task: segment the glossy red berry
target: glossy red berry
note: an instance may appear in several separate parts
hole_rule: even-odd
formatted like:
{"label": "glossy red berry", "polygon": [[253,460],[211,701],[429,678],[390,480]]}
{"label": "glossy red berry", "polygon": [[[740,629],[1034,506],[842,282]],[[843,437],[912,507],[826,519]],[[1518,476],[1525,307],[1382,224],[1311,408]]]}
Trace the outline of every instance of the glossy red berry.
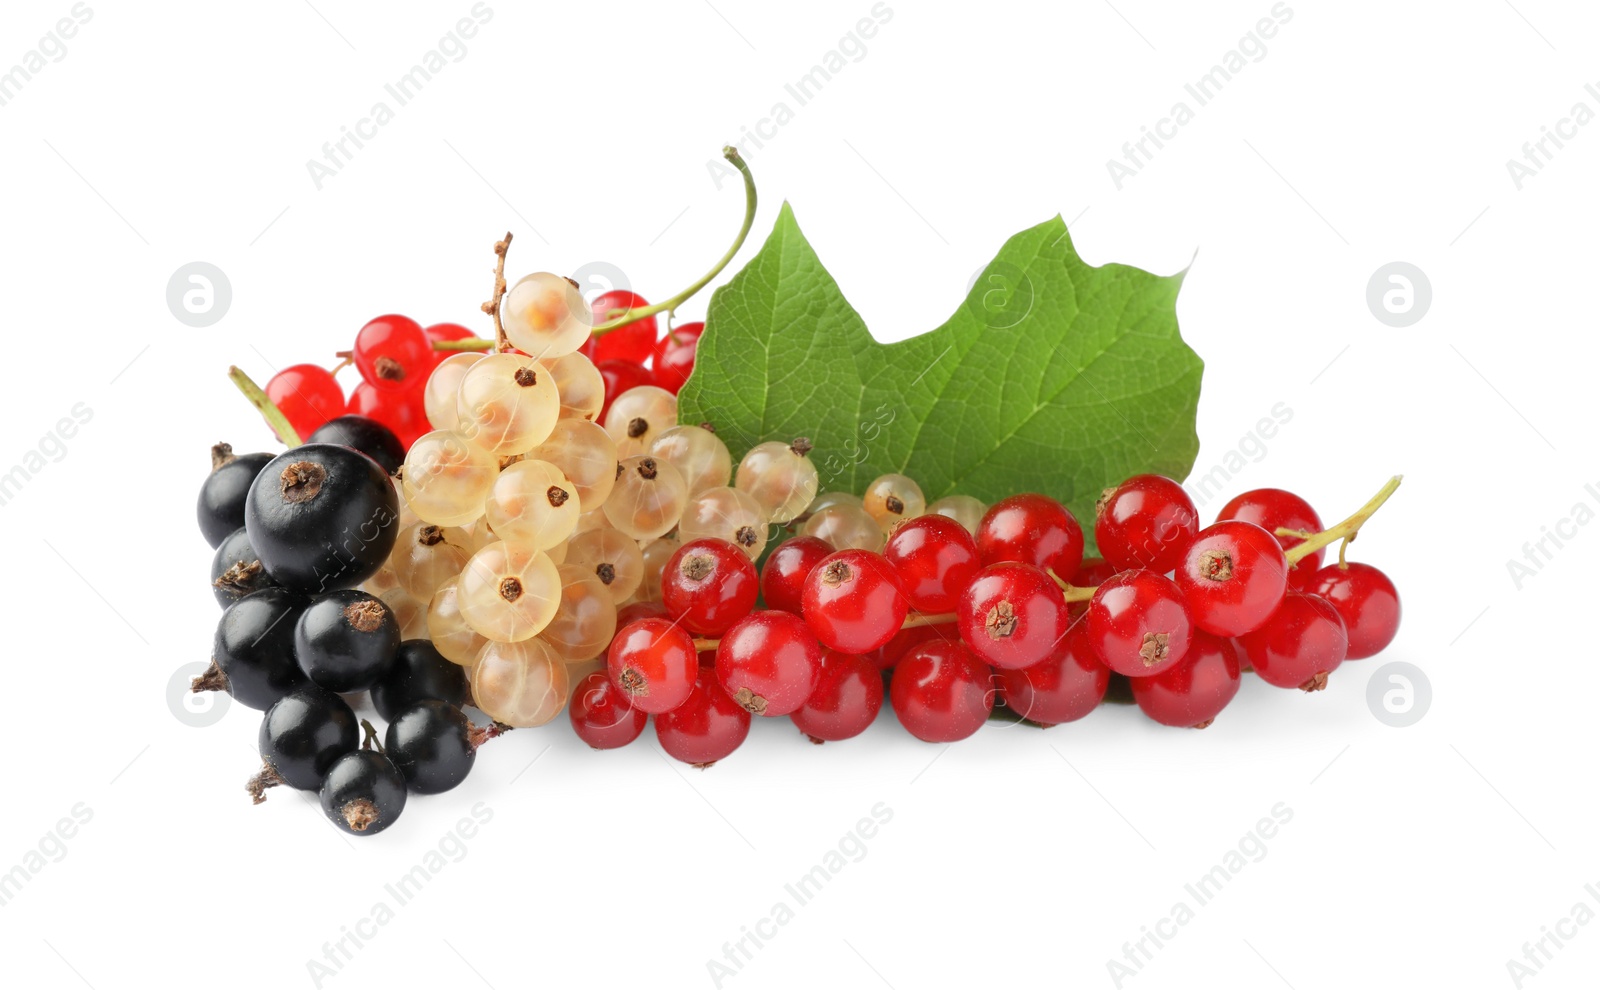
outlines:
{"label": "glossy red berry", "polygon": [[692,632],[709,637],[719,636],[752,611],[760,591],[760,582],[754,566],[745,552],[734,543],[714,538],[693,540],[679,547],[668,560],[662,571],[661,584],[662,601],[668,612]]}
{"label": "glossy red berry", "polygon": [[1338,611],[1346,626],[1349,642],[1345,660],[1363,659],[1379,653],[1394,639],[1400,622],[1401,610],[1397,589],[1391,580],[1379,569],[1362,563],[1334,564],[1320,569],[1311,583],[1311,592],[1325,599]]}
{"label": "glossy red berry", "polygon": [[[434,343],[449,341],[473,339],[477,336],[466,327],[453,323],[439,323],[428,326],[423,330],[431,348]],[[460,352],[439,350],[435,349],[432,353],[433,361],[435,365],[454,354]]]}
{"label": "glossy red berry", "polygon": [[804,620],[787,612],[757,611],[738,622],[722,636],[716,651],[715,667],[719,684],[737,703],[752,714],[768,716],[788,715],[802,706],[814,690],[822,661],[823,649]]}
{"label": "glossy red berry", "polygon": [[298,364],[281,370],[270,379],[263,390],[289,421],[301,438],[305,438],[331,420],[345,414],[345,398],[342,390],[332,373],[316,364]]}
{"label": "glossy red berry", "polygon": [[634,741],[642,732],[648,720],[647,713],[635,707],[604,673],[595,670],[583,678],[575,688],[567,710],[577,736],[593,748],[602,750],[622,747]]}
{"label": "glossy red berry", "polygon": [[895,570],[912,609],[929,614],[947,613],[955,610],[961,593],[980,569],[979,553],[973,537],[961,523],[941,515],[923,515],[901,524],[887,541],[884,556]]}
{"label": "glossy red berry", "polygon": [[934,640],[961,642],[958,626],[955,621],[936,625],[920,625],[902,629],[888,643],[867,655],[881,671],[890,669],[911,649],[922,643]]}
{"label": "glossy red berry", "polygon": [[[653,314],[592,337],[582,350],[592,361],[625,360],[642,366],[651,358],[657,341],[657,320]],[[628,290],[612,290],[600,294],[590,301],[591,309],[596,327],[613,320],[613,312],[647,307],[650,303],[641,296]]]}
{"label": "glossy red berry", "polygon": [[595,421],[604,423],[606,413],[616,397],[633,388],[654,383],[650,371],[635,362],[619,360],[606,360],[596,365],[604,383],[604,403],[600,414]]}
{"label": "glossy red berry", "polygon": [[[1218,514],[1218,520],[1234,519],[1254,523],[1274,535],[1279,527],[1315,533],[1323,530],[1323,524],[1312,506],[1298,495],[1281,489],[1264,488],[1246,492],[1229,501]],[[1312,576],[1321,566],[1323,550],[1319,549],[1300,561],[1290,570],[1289,585],[1296,590],[1310,590]],[[1286,551],[1304,542],[1303,538],[1291,536],[1274,536]]]}
{"label": "glossy red berry", "polygon": [[778,545],[769,555],[761,571],[761,591],[766,607],[798,614],[802,612],[805,580],[815,565],[835,551],[831,545],[817,538],[801,536],[789,539]]}
{"label": "glossy red berry", "polygon": [[1192,622],[1180,590],[1172,580],[1151,570],[1136,569],[1120,572],[1101,584],[1091,600],[1087,614],[1090,643],[1101,660],[1112,670],[1130,677],[1152,676],[1176,665],[1187,652],[1192,636]]}
{"label": "glossy red berry", "polygon": [[669,711],[684,702],[691,692],[698,664],[694,641],[687,631],[663,618],[646,618],[634,622],[618,631],[609,648],[607,658],[608,675],[613,683],[635,707],[652,714]]}
{"label": "glossy red berry", "polygon": [[1180,663],[1154,676],[1129,679],[1135,702],[1153,720],[1168,726],[1205,728],[1238,693],[1241,678],[1237,647],[1232,640],[1197,631],[1193,636],[1188,653]]}
{"label": "glossy red berry", "polygon": [[360,382],[353,391],[346,409],[346,414],[362,416],[374,420],[390,430],[407,450],[417,438],[432,429],[426,418],[422,391],[395,393],[382,392],[365,382]]}
{"label": "glossy red berry", "polygon": [[816,684],[807,702],[789,716],[795,725],[815,742],[839,741],[855,737],[865,731],[876,718],[881,708],[884,692],[883,680],[876,663],[866,657],[829,650],[824,653]]}
{"label": "glossy red berry", "polygon": [[1004,498],[990,507],[981,520],[976,535],[977,550],[984,565],[1005,561],[1020,561],[1053,573],[1064,580],[1070,580],[1082,562],[1085,541],[1081,526],[1071,512],[1055,500],[1043,495],[1027,493]]}
{"label": "glossy red berry", "polygon": [[651,601],[633,601],[617,610],[616,628],[621,629],[640,619],[661,617],[670,620],[671,615],[662,603]]}
{"label": "glossy red berry", "polygon": [[699,339],[705,329],[702,321],[677,325],[657,342],[653,356],[653,366],[654,384],[676,395],[694,369]]}
{"label": "glossy red berry", "polygon": [[1288,568],[1284,553],[1273,535],[1255,524],[1237,520],[1223,520],[1203,530],[1189,546],[1174,575],[1196,626],[1217,636],[1237,636],[1257,628],[1271,615],[1286,590]]}
{"label": "glossy red berry", "polygon": [[1003,562],[984,568],[963,592],[956,611],[961,639],[981,661],[999,668],[1020,669],[1042,661],[1066,633],[1072,621],[1061,591],[1052,578],[1032,565],[1016,562]]}
{"label": "glossy red berry", "polygon": [[1298,592],[1289,592],[1265,624],[1237,640],[1242,659],[1267,683],[1286,688],[1299,687],[1307,691],[1320,690],[1326,686],[1328,676],[1345,659],[1348,648],[1348,635],[1341,614],[1324,598]]}
{"label": "glossy red berry", "polygon": [[864,654],[883,646],[898,632],[911,607],[894,567],[880,554],[860,549],[846,549],[832,554],[816,565],[807,577],[803,594],[803,615],[814,634],[828,648],[848,653]]}
{"label": "glossy red berry", "polygon": [[1080,719],[1095,709],[1104,698],[1111,672],[1102,664],[1089,642],[1086,624],[1078,621],[1054,647],[1045,659],[1027,668],[994,671],[1001,699],[1018,716],[1043,725],[1055,725]]}
{"label": "glossy red berry", "polygon": [[363,379],[381,392],[398,392],[420,388],[436,362],[430,341],[420,325],[407,317],[391,314],[372,319],[358,332],[352,351],[353,360]]}
{"label": "glossy red berry", "polygon": [[926,742],[952,742],[967,738],[979,730],[992,712],[995,692],[990,669],[962,644],[936,640],[921,644],[906,654],[896,666],[890,688],[891,705],[899,721],[915,737]]}
{"label": "glossy red berry", "polygon": [[701,668],[693,684],[689,697],[674,710],[655,716],[655,732],[662,749],[672,758],[704,768],[728,756],[743,743],[749,732],[752,716],[723,690],[712,668]]}
{"label": "glossy red berry", "polygon": [[1075,575],[1066,578],[1069,584],[1078,587],[1094,588],[1118,572],[1110,563],[1099,557],[1084,558]]}
{"label": "glossy red berry", "polygon": [[1198,532],[1198,516],[1191,499],[1178,482],[1160,475],[1138,475],[1104,491],[1096,506],[1095,534],[1097,545],[1103,557],[1119,570],[1142,568],[1162,574],[1172,571],[1179,563],[1188,543]]}

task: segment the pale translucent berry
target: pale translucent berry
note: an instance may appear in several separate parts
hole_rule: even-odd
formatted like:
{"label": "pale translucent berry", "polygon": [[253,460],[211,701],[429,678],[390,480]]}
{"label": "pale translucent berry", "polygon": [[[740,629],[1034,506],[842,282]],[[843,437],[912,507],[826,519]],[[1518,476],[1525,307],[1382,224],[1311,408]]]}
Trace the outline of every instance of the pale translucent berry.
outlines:
{"label": "pale translucent berry", "polygon": [[406,503],[420,520],[440,526],[463,526],[479,518],[483,514],[485,498],[499,472],[498,460],[482,448],[454,432],[441,430],[425,434],[411,446],[402,469],[403,487]]}
{"label": "pale translucent berry", "polygon": [[725,443],[711,431],[699,426],[679,425],[663,431],[656,436],[649,449],[650,455],[673,464],[683,476],[691,496],[707,489],[728,486],[732,478],[732,465],[731,456]]}
{"label": "pale translucent berry", "polygon": [[[613,528],[606,516],[603,508],[598,508],[591,511],[586,511],[580,515],[574,532],[574,536],[596,530]],[[613,465],[613,477],[616,470]]]}
{"label": "pale translucent berry", "polygon": [[675,395],[659,387],[646,385],[629,389],[617,396],[606,413],[604,427],[618,446],[620,456],[625,457],[645,453],[660,433],[677,425],[677,399]]}
{"label": "pale translucent berry", "polygon": [[482,352],[460,352],[450,356],[437,365],[428,379],[424,393],[424,408],[428,422],[435,430],[455,430],[459,422],[457,399],[460,383],[467,370],[485,356]]}
{"label": "pale translucent berry", "polygon": [[637,541],[612,528],[602,527],[577,534],[568,544],[567,563],[582,565],[597,575],[607,587],[617,605],[623,605],[641,585],[644,571],[643,557]]}
{"label": "pale translucent berry", "polygon": [[426,615],[426,605],[408,594],[403,588],[397,586],[384,592],[379,598],[388,606],[401,630],[401,639],[419,638],[427,636]]}
{"label": "pale translucent berry", "polygon": [[496,721],[517,728],[535,727],[549,722],[564,710],[570,686],[568,668],[551,646],[539,638],[513,643],[490,642],[483,647],[472,666],[471,686],[474,705]]}
{"label": "pale translucent berry", "polygon": [[892,532],[900,523],[924,514],[926,503],[922,491],[915,481],[903,475],[890,473],[879,477],[869,484],[863,497],[863,508],[875,519],[886,534]]}
{"label": "pale translucent berry", "polygon": [[815,498],[819,483],[818,470],[807,455],[811,448],[810,442],[802,438],[789,445],[774,441],[760,444],[750,449],[740,461],[734,486],[753,496],[767,514],[772,523],[785,524],[802,514]]}
{"label": "pale translucent berry", "polygon": [[614,489],[603,508],[607,518],[615,528],[636,540],[644,541],[654,539],[664,535],[678,525],[688,501],[687,488],[681,473],[669,463],[647,456],[634,456],[619,462]]}
{"label": "pale translucent berry", "polygon": [[686,543],[696,539],[715,538],[731,542],[740,547],[753,561],[759,558],[767,543],[769,520],[761,505],[749,494],[736,488],[723,487],[706,490],[691,498],[679,524],[679,540]]}
{"label": "pale translucent berry", "polygon": [[800,535],[816,537],[833,546],[835,550],[856,549],[879,551],[885,546],[886,535],[878,522],[862,508],[841,501],[825,507],[811,514],[800,529]]}
{"label": "pale translucent berry", "polygon": [[581,510],[576,487],[557,467],[543,460],[523,459],[507,466],[499,475],[487,496],[485,519],[501,539],[511,543],[543,550],[563,543],[574,533]]}
{"label": "pale translucent berry", "polygon": [[536,359],[553,358],[577,351],[589,340],[594,321],[589,307],[575,284],[564,278],[547,272],[527,275],[511,286],[501,301],[501,321],[507,337],[516,348]]}
{"label": "pale translucent berry", "polygon": [[661,601],[661,579],[664,566],[681,544],[677,539],[659,538],[645,545],[642,550],[644,572],[642,584],[636,593],[639,598],[648,601]]}
{"label": "pale translucent berry", "polygon": [[446,528],[427,523],[420,523],[401,533],[389,562],[397,584],[418,601],[428,602],[442,583],[456,577],[472,554],[471,537],[464,529]]}
{"label": "pale translucent berry", "polygon": [[609,589],[591,569],[574,563],[559,568],[562,584],[561,603],[555,616],[541,634],[540,639],[549,644],[564,661],[578,661],[591,659],[604,653],[616,631],[617,619],[617,603],[612,599]]}
{"label": "pale translucent berry", "polygon": [[545,362],[556,386],[560,402],[560,417],[592,421],[598,416],[604,405],[604,379],[591,360],[581,353],[574,352]]}
{"label": "pale translucent berry", "polygon": [[980,500],[968,495],[957,494],[944,497],[927,506],[927,513],[945,516],[958,522],[970,532],[976,535],[978,527],[988,507]]}
{"label": "pale translucent berry", "polygon": [[441,655],[451,662],[469,666],[488,640],[467,624],[460,612],[457,590],[458,579],[451,579],[440,586],[429,603],[426,617],[427,635]]}
{"label": "pale translucent berry", "polygon": [[469,368],[463,376],[458,391],[458,432],[490,453],[502,457],[525,453],[547,440],[560,416],[560,402],[554,378],[543,364],[522,355],[507,353],[486,356]]}
{"label": "pale translucent berry", "polygon": [[598,512],[613,488],[618,454],[616,444],[603,428],[594,423],[575,419],[563,419],[558,421],[549,437],[530,453],[529,457],[548,462],[558,468],[575,487],[583,513]]}
{"label": "pale translucent berry", "polygon": [[541,632],[553,617],[560,603],[560,580],[556,564],[543,552],[499,542],[478,551],[467,563],[458,581],[458,601],[462,616],[475,631],[495,642],[517,642],[529,639]]}

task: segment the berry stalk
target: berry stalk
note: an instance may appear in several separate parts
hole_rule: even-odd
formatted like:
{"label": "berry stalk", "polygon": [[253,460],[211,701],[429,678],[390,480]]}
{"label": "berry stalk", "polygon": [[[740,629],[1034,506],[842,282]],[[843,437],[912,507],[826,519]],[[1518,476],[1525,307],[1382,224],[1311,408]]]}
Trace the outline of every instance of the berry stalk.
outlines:
{"label": "berry stalk", "polygon": [[240,369],[236,366],[230,366],[228,374],[229,378],[252,405],[258,410],[277,436],[289,448],[301,446],[302,440],[289,421],[262,389]]}
{"label": "berry stalk", "polygon": [[[1402,476],[1396,475],[1390,479],[1376,495],[1349,517],[1333,527],[1316,534],[1307,535],[1304,541],[1284,553],[1291,566],[1320,549],[1339,540],[1348,542],[1354,539],[1362,526],[1388,499],[1401,484]],[[1304,536],[1300,531],[1280,527],[1276,534],[1282,536]]]}

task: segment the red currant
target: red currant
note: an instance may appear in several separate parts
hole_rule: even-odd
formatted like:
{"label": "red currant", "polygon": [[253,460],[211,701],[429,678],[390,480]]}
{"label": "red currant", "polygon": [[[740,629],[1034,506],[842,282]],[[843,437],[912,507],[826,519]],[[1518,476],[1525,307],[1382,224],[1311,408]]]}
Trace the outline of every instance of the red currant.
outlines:
{"label": "red currant", "polygon": [[662,750],[675,759],[704,768],[728,756],[743,743],[749,732],[752,716],[721,688],[712,669],[702,668],[695,679],[689,697],[679,707],[655,717],[655,731]]}
{"label": "red currant", "polygon": [[910,609],[909,602],[894,567],[881,555],[864,549],[845,549],[832,554],[817,564],[807,577],[803,594],[803,616],[818,640],[829,648],[848,653],[864,654],[883,646],[898,632]]}
{"label": "red currant", "polygon": [[1322,690],[1326,685],[1328,676],[1345,658],[1348,648],[1348,635],[1341,615],[1325,598],[1298,592],[1289,592],[1265,624],[1237,640],[1243,658],[1266,683],[1285,688],[1299,687],[1307,691]]}
{"label": "red currant", "polygon": [[824,652],[806,622],[790,613],[775,611],[757,611],[742,619],[723,635],[716,650],[715,668],[720,685],[739,705],[755,715],[776,716],[791,714],[806,702],[815,686]]}
{"label": "red currant", "polygon": [[922,643],[934,640],[943,640],[960,643],[960,633],[954,621],[948,623],[903,628],[885,645],[867,655],[881,671],[890,669],[907,653],[914,647]]}
{"label": "red currant", "polygon": [[1203,530],[1189,546],[1175,576],[1196,627],[1219,636],[1237,636],[1261,626],[1271,614],[1285,593],[1288,569],[1284,553],[1272,534],[1253,523],[1226,519]]}
{"label": "red currant", "polygon": [[987,565],[1003,561],[1021,561],[1053,573],[1069,581],[1080,567],[1084,548],[1084,534],[1076,518],[1060,502],[1043,495],[1029,493],[1010,496],[996,503],[985,513],[977,531],[976,544],[983,564]]}
{"label": "red currant", "polygon": [[1325,599],[1338,611],[1346,626],[1349,641],[1346,659],[1354,660],[1367,658],[1380,652],[1392,641],[1398,630],[1401,612],[1397,589],[1391,580],[1379,569],[1362,563],[1335,564],[1317,570],[1311,585],[1312,592]]}
{"label": "red currant", "polygon": [[846,740],[859,735],[869,727],[880,711],[884,693],[883,680],[876,664],[866,657],[829,650],[824,653],[815,688],[804,705],[791,714],[790,718],[798,728],[815,742]]}
{"label": "red currant", "polygon": [[[623,360],[642,365],[652,356],[656,343],[658,330],[656,316],[650,315],[595,336],[583,348],[583,353],[596,363],[607,360]],[[647,307],[650,303],[641,296],[628,290],[611,290],[595,297],[590,303],[596,327],[611,321],[613,310],[627,310]]]}
{"label": "red currant", "polygon": [[595,671],[583,678],[575,688],[568,708],[569,716],[576,734],[592,748],[604,750],[622,747],[634,741],[642,732],[648,720],[647,713],[633,706],[625,695],[601,672]]}
{"label": "red currant", "polygon": [[264,391],[303,439],[323,425],[345,413],[345,398],[342,390],[332,373],[316,364],[299,364],[281,370],[267,382]]}
{"label": "red currant", "polygon": [[953,519],[939,515],[923,515],[901,524],[887,542],[884,556],[897,572],[911,608],[926,613],[944,613],[954,611],[961,593],[980,569],[978,549],[972,536],[963,525]]}
{"label": "red currant", "polygon": [[436,362],[430,341],[420,325],[406,317],[392,314],[378,317],[369,322],[358,332],[352,352],[355,365],[365,381],[381,391],[405,391],[421,387]]}
{"label": "red currant", "polygon": [[693,639],[685,630],[663,618],[647,618],[633,622],[619,631],[611,643],[607,657],[608,674],[612,682],[635,707],[652,714],[667,712],[684,702],[692,690],[698,663]]}
{"label": "red currant", "polygon": [[926,742],[952,742],[967,738],[979,730],[992,712],[994,693],[991,670],[962,644],[936,640],[915,647],[896,665],[890,688],[891,705],[899,721],[915,737]]}
{"label": "red currant", "polygon": [[698,342],[705,327],[701,321],[679,325],[673,328],[656,344],[653,356],[654,384],[676,395],[694,369]]}
{"label": "red currant", "polygon": [[1130,677],[1152,676],[1177,664],[1187,652],[1192,636],[1192,623],[1180,589],[1172,580],[1151,570],[1136,569],[1120,572],[1100,585],[1091,600],[1087,615],[1090,640],[1097,655],[1112,670]]}
{"label": "red currant", "polygon": [[801,536],[787,540],[777,546],[769,555],[761,571],[761,591],[766,607],[801,615],[804,589],[806,578],[818,562],[835,552],[831,545],[817,538]]}
{"label": "red currant", "polygon": [[[1323,524],[1312,506],[1298,495],[1281,489],[1265,488],[1246,492],[1229,501],[1218,514],[1218,520],[1235,519],[1253,523],[1274,534],[1279,527],[1314,533],[1323,530]],[[1321,566],[1323,550],[1319,549],[1294,565],[1289,574],[1289,586],[1297,590],[1310,590],[1312,576]],[[1274,536],[1286,552],[1303,542],[1303,538],[1291,536]]]}
{"label": "red currant", "polygon": [[[472,331],[461,325],[452,323],[437,323],[424,328],[424,333],[431,347],[434,343],[449,341],[473,339],[477,336]],[[435,365],[458,352],[452,351],[432,350],[433,360]]]}
{"label": "red currant", "polygon": [[1129,681],[1135,701],[1148,716],[1159,723],[1170,726],[1201,728],[1207,727],[1237,693],[1240,685],[1240,667],[1236,644],[1231,640],[1198,630],[1193,636],[1188,653],[1180,663],[1154,676],[1133,678]]}
{"label": "red currant", "polygon": [[621,360],[609,360],[596,364],[597,369],[601,374],[604,386],[604,404],[600,414],[595,421],[603,423],[613,400],[618,396],[632,388],[653,383],[651,373],[641,365],[634,362]]}
{"label": "red currant", "polygon": [[1077,587],[1094,588],[1118,572],[1110,563],[1099,557],[1084,558],[1075,575],[1065,578],[1070,584]]}
{"label": "red currant", "polygon": [[616,628],[620,629],[640,619],[661,617],[670,620],[671,615],[662,603],[651,601],[633,601],[617,610]]}
{"label": "red currant", "polygon": [[1081,719],[1095,709],[1104,698],[1111,673],[1100,661],[1090,644],[1086,624],[1080,621],[1056,644],[1045,659],[1027,668],[995,671],[1001,701],[1018,715],[1039,724],[1054,725]]}
{"label": "red currant", "polygon": [[1104,491],[1096,506],[1095,536],[1101,555],[1119,570],[1142,568],[1162,574],[1175,570],[1188,544],[1198,531],[1198,517],[1191,499],[1177,481],[1158,475],[1138,475]]}
{"label": "red currant", "polygon": [[415,440],[432,429],[426,417],[422,390],[402,393],[388,393],[380,391],[366,382],[360,382],[353,391],[346,409],[347,413],[372,419],[387,427],[408,450]]}
{"label": "red currant", "polygon": [[962,641],[984,662],[999,668],[1020,669],[1043,661],[1072,624],[1061,590],[1050,576],[1032,565],[1016,562],[1004,562],[985,567],[963,592],[956,613]]}
{"label": "red currant", "polygon": [[692,632],[707,636],[719,636],[753,610],[760,591],[760,583],[754,566],[745,552],[733,543],[715,537],[690,541],[678,548],[668,560],[662,571],[661,596],[665,608]]}

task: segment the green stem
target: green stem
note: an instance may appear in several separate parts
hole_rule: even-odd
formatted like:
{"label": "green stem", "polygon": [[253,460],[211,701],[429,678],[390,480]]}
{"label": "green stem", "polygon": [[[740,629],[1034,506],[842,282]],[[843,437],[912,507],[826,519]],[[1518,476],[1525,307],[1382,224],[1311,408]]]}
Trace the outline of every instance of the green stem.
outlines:
{"label": "green stem", "polygon": [[[1378,493],[1355,513],[1334,527],[1311,536],[1285,553],[1288,563],[1292,566],[1322,548],[1340,540],[1353,540],[1361,527],[1388,499],[1401,484],[1402,476],[1397,475],[1391,478]],[[1280,528],[1275,532],[1279,535],[1298,535],[1298,531]]]}
{"label": "green stem", "polygon": [[231,366],[228,373],[230,379],[247,399],[261,414],[267,423],[282,442],[290,448],[301,446],[302,441],[297,432],[284,415],[260,387],[236,366]]}

